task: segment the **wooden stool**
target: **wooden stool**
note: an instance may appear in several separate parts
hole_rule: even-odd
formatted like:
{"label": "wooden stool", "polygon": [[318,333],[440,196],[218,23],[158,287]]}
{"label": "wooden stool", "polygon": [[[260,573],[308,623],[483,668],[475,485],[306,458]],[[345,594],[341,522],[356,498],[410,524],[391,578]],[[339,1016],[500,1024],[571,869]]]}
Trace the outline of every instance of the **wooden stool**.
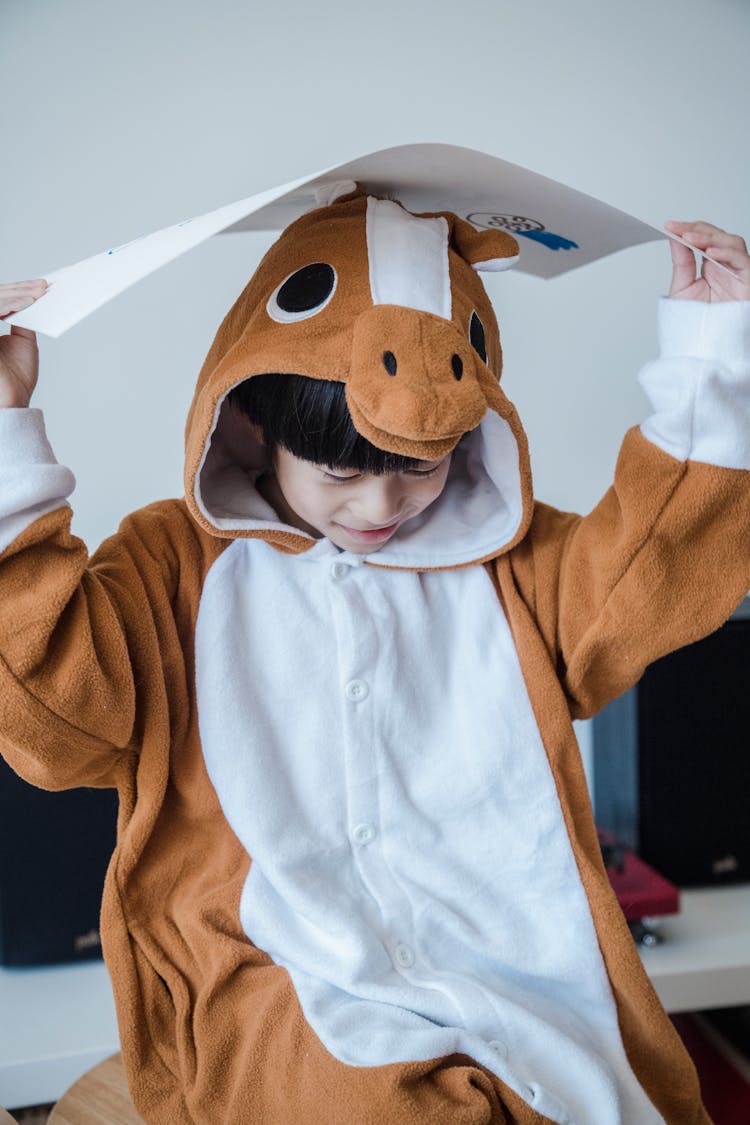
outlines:
{"label": "wooden stool", "polygon": [[48,1119],[48,1125],[145,1125],[131,1102],[120,1054],[118,1053],[105,1060],[90,1070],[74,1083],[54,1107]]}

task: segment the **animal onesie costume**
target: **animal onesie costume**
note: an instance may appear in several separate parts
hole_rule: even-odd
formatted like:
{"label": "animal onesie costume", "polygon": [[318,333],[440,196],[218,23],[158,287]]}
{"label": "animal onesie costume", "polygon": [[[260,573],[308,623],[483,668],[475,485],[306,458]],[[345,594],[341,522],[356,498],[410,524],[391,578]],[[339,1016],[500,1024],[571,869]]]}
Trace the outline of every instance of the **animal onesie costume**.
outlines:
{"label": "animal onesie costume", "polygon": [[[561,1123],[580,1125],[705,1124],[695,1071],[650,985],[603,866],[571,718],[587,717],[637,681],[648,662],[719,627],[750,587],[750,305],[663,301],[660,356],[642,375],[655,413],[625,437],[612,488],[584,519],[534,502],[524,430],[499,385],[501,355],[496,320],[476,269],[507,266],[518,250],[507,233],[475,230],[453,214],[412,216],[397,203],[351,192],[298,219],[273,246],[221,326],[200,375],[187,426],[186,497],[154,504],[130,516],[91,558],[69,530],[71,474],[55,462],[36,409],[0,411],[0,736],[4,755],[21,776],[41,787],[118,786],[118,842],[103,891],[102,939],[115,993],[124,1061],[136,1106],[151,1125],[321,1125]],[[263,462],[225,397],[240,381],[269,371],[342,381],[358,432],[383,449],[429,460],[454,450],[442,496],[372,555],[351,554],[284,524],[254,486]]]}

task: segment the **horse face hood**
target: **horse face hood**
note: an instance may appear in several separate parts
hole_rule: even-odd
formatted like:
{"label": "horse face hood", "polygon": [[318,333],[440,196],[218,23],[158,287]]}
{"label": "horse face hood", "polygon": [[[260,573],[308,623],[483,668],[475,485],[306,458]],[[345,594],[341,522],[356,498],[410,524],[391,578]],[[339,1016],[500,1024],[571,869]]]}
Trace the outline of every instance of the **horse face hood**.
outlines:
{"label": "horse face hood", "polygon": [[186,500],[195,519],[210,533],[223,537],[259,536],[292,553],[310,550],[317,541],[281,522],[253,484],[265,464],[262,447],[253,442],[225,398],[242,381],[264,373],[287,373],[346,383],[346,402],[358,433],[383,450],[432,461],[454,450],[448,482],[442,496],[367,560],[374,565],[429,569],[463,565],[492,557],[516,543],[526,531],[531,509],[531,483],[525,437],[515,411],[499,387],[502,357],[496,317],[476,270],[506,268],[517,260],[518,244],[504,231],[478,231],[450,212],[414,216],[397,203],[354,191],[300,218],[282,233],[221,325],[200,374],[186,432]]}

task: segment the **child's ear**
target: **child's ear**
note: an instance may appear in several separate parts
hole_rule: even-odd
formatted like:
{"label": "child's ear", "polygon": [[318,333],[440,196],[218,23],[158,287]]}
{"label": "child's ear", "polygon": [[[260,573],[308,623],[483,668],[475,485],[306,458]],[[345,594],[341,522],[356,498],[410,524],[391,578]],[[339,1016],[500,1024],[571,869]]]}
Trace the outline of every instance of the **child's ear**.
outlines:
{"label": "child's ear", "polygon": [[241,431],[246,438],[249,437],[259,445],[265,446],[265,442],[263,430],[261,425],[252,421],[239,404],[236,398],[231,393],[227,398],[225,405],[229,405],[232,417],[232,428],[235,432]]}
{"label": "child's ear", "polygon": [[265,447],[266,446],[263,429],[261,425],[252,421],[248,418],[246,418],[246,425],[254,441],[258,443],[261,446]]}
{"label": "child's ear", "polygon": [[317,208],[331,205],[335,202],[346,200],[365,194],[364,188],[358,183],[352,180],[340,180],[320,185],[315,191],[315,200]]}
{"label": "child's ear", "polygon": [[247,437],[248,444],[253,444],[257,453],[262,459],[265,471],[275,471],[276,467],[276,451],[274,447],[269,448],[265,440],[263,429],[261,425],[252,421],[245,415],[244,421],[246,426],[245,433]]}
{"label": "child's ear", "polygon": [[266,467],[270,464],[262,426],[252,421],[234,399],[230,397],[223,406],[214,440],[231,460],[246,470],[254,470]]}

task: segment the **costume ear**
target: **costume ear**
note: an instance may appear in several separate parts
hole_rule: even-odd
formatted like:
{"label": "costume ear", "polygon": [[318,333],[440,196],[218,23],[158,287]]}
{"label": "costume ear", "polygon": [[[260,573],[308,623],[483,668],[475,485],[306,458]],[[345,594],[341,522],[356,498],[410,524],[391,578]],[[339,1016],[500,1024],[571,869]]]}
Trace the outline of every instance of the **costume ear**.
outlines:
{"label": "costume ear", "polygon": [[451,228],[451,245],[476,271],[486,271],[495,272],[505,270],[515,265],[519,257],[519,246],[515,238],[503,230],[477,230],[468,222],[455,216]]}
{"label": "costume ear", "polygon": [[315,199],[317,208],[327,206],[346,197],[365,194],[363,188],[353,180],[339,180],[330,183],[326,183],[318,187],[315,191]]}

